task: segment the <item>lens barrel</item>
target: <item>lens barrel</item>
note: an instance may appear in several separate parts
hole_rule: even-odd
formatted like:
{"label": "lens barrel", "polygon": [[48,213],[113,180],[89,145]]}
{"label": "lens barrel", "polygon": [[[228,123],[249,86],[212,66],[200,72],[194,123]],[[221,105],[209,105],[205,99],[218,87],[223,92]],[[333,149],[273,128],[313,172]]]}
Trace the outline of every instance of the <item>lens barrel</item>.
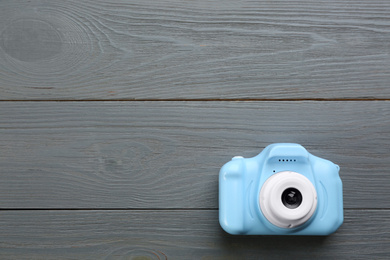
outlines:
{"label": "lens barrel", "polygon": [[290,229],[304,224],[315,212],[317,205],[317,193],[315,188],[311,181],[304,175],[293,171],[283,171],[271,175],[262,185],[259,196],[259,202],[261,211],[264,217],[272,224],[278,227]]}

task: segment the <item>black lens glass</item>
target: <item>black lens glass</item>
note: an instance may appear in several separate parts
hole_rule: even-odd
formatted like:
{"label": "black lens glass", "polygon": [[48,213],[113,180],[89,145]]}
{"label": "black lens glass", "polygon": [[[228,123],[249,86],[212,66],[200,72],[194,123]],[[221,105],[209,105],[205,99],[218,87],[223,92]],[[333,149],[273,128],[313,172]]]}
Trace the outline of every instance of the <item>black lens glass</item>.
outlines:
{"label": "black lens glass", "polygon": [[298,207],[299,207],[302,202],[302,195],[300,191],[294,188],[288,188],[282,193],[282,197],[281,197],[283,205],[290,209],[294,209]]}

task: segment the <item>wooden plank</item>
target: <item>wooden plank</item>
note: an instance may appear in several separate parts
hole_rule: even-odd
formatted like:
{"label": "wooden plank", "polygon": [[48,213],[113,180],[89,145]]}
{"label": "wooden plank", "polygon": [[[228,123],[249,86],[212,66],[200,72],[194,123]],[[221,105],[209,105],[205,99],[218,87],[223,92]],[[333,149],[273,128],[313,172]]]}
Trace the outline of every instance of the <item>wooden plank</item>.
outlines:
{"label": "wooden plank", "polygon": [[390,103],[385,101],[368,101],[364,102],[0,102],[0,208],[218,208],[218,173],[221,166],[235,155],[254,156],[270,143],[279,142],[294,142],[302,144],[313,154],[333,161],[341,166],[341,176],[344,183],[344,194],[345,208],[390,208],[390,184],[388,171],[390,159],[388,149],[390,142]]}
{"label": "wooden plank", "polygon": [[344,223],[340,229],[330,236],[326,237],[287,237],[265,236],[230,236],[219,227],[217,210],[210,210],[194,211],[2,211],[0,219],[0,258],[5,259],[122,259],[309,259],[342,259],[346,258],[361,259],[387,259],[390,252],[390,227],[389,210],[346,210]]}
{"label": "wooden plank", "polygon": [[390,1],[320,1],[314,0],[298,1],[210,1],[206,0],[192,1],[167,0],[163,1],[144,0],[99,2],[95,1],[35,1],[9,0],[0,2],[0,100],[159,99],[307,99],[319,98],[332,99],[390,99],[390,61],[389,57],[390,29]]}

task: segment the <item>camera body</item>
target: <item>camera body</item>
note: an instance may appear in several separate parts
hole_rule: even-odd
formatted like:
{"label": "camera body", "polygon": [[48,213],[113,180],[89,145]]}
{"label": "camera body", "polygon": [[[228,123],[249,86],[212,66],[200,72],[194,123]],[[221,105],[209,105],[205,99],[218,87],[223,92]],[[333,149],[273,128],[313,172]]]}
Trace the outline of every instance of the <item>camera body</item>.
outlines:
{"label": "camera body", "polygon": [[328,235],[336,231],[343,222],[343,208],[342,183],[339,174],[339,166],[329,161],[310,154],[305,148],[298,144],[286,143],[269,144],[259,155],[252,158],[235,157],[221,168],[219,176],[219,222],[223,229],[230,234],[245,235]]}

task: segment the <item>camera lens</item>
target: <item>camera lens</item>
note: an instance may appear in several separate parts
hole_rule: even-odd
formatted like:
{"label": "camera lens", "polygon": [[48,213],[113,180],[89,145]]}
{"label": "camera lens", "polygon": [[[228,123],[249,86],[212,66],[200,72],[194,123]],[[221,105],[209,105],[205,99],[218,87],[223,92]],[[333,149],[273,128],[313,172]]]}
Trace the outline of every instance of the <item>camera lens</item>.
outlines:
{"label": "camera lens", "polygon": [[300,191],[294,188],[292,188],[290,187],[283,191],[281,199],[284,206],[290,209],[294,209],[299,207],[301,205],[302,201],[302,195]]}
{"label": "camera lens", "polygon": [[309,179],[300,173],[289,171],[283,171],[272,175],[265,181],[261,188],[259,198],[260,209],[265,218],[275,226],[289,229],[297,227],[305,223],[312,217],[317,207],[317,193],[315,187]]}

